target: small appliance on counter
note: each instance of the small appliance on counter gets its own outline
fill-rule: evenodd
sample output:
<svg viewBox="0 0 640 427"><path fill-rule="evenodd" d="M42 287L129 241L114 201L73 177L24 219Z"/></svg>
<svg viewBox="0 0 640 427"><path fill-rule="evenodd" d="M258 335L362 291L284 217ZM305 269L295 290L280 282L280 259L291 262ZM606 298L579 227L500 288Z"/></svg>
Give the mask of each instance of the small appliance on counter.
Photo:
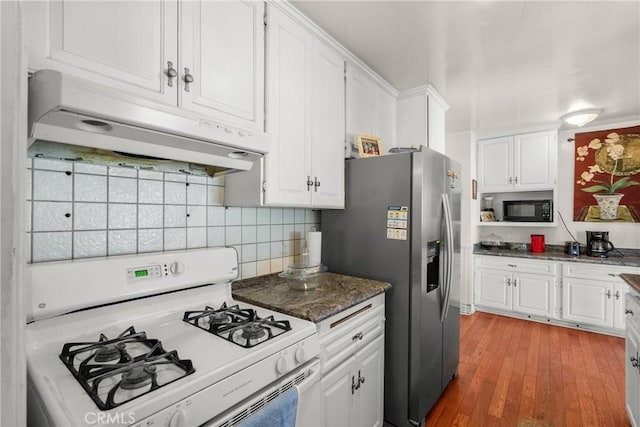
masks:
<svg viewBox="0 0 640 427"><path fill-rule="evenodd" d="M536 253L541 253L545 252L545 236L541 234L531 234L530 239L531 237L531 252Z"/></svg>
<svg viewBox="0 0 640 427"><path fill-rule="evenodd" d="M609 240L609 233L602 231L586 231L587 238L586 245L586 254L590 256L605 258L608 257L608 253L616 248L614 246Z"/></svg>
<svg viewBox="0 0 640 427"><path fill-rule="evenodd" d="M580 256L581 246L579 242L575 241L569 241L565 242L565 253L572 256Z"/></svg>

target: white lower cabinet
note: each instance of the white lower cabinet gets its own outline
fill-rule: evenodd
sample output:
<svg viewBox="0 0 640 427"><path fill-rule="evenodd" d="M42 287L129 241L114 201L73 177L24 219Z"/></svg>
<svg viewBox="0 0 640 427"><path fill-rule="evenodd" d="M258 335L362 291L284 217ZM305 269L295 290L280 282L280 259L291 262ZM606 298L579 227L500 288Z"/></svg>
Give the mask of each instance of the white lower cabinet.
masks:
<svg viewBox="0 0 640 427"><path fill-rule="evenodd" d="M623 330L625 326L624 297L629 287L618 275L625 272L638 274L638 269L608 265L601 265L570 263L563 263L562 293L563 303L562 318L565 320L619 330Z"/></svg>
<svg viewBox="0 0 640 427"><path fill-rule="evenodd" d="M323 398L323 426L381 426L383 421L381 408L383 400L384 344L383 335L379 337L342 363L322 379L321 383Z"/></svg>
<svg viewBox="0 0 640 427"><path fill-rule="evenodd" d="M555 286L556 280L554 263L545 261L532 261L513 258L495 257L476 257L475 302L479 308L490 308L526 314L542 316L554 316Z"/></svg>
<svg viewBox="0 0 640 427"><path fill-rule="evenodd" d="M322 399L322 416L321 425L329 427L340 426L378 427L383 425L384 382L384 295L379 295L348 310L323 321L318 325L322 350L321 355L322 377L321 381Z"/></svg>
<svg viewBox="0 0 640 427"><path fill-rule="evenodd" d="M632 426L635 427L640 427L640 332L638 328L640 325L640 293L632 291L630 295L625 298L625 313L629 316L629 320L626 326L625 345L625 383L626 405L627 413Z"/></svg>

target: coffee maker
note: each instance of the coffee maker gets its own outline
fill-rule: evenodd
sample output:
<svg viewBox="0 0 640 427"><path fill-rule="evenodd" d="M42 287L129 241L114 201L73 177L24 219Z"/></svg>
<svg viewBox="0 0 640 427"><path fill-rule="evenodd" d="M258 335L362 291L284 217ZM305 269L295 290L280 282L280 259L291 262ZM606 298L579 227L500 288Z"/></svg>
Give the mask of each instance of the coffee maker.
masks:
<svg viewBox="0 0 640 427"><path fill-rule="evenodd" d="M614 245L609 241L608 232L596 231L586 231L587 238L586 247L586 254L590 256L605 258L608 257L608 252L615 249Z"/></svg>

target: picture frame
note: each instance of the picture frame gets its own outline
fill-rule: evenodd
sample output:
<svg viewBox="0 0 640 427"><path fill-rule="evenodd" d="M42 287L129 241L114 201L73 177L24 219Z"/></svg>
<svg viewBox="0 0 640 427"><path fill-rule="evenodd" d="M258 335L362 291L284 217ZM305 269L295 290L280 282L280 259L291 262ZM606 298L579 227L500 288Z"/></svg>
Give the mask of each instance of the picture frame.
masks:
<svg viewBox="0 0 640 427"><path fill-rule="evenodd" d="M477 181L476 179L472 179L471 186L471 196L473 200L477 200Z"/></svg>
<svg viewBox="0 0 640 427"><path fill-rule="evenodd" d="M483 222L495 222L496 220L495 213L492 211L481 211L480 214L480 221Z"/></svg>
<svg viewBox="0 0 640 427"><path fill-rule="evenodd" d="M357 143L359 155L361 157L371 157L380 156L382 152L381 138L376 136L359 134L357 136Z"/></svg>

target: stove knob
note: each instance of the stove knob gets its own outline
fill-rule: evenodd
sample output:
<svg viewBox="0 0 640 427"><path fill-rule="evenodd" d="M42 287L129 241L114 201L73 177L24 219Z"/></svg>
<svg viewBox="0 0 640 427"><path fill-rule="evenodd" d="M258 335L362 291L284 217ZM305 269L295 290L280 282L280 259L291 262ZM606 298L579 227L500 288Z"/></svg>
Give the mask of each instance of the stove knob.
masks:
<svg viewBox="0 0 640 427"><path fill-rule="evenodd" d="M298 347L295 352L295 358L296 362L301 363L305 362L306 360L306 356L305 351L303 347Z"/></svg>
<svg viewBox="0 0 640 427"><path fill-rule="evenodd" d="M185 270L184 263L177 261L171 264L170 263L169 270L172 275L173 276L177 276L181 275L184 271Z"/></svg>
<svg viewBox="0 0 640 427"><path fill-rule="evenodd" d="M168 427L186 427L191 426L189 413L186 409L182 409L174 413L169 422Z"/></svg>
<svg viewBox="0 0 640 427"><path fill-rule="evenodd" d="M286 357L282 356L277 359L276 364L276 372L280 374L287 372L287 367L288 363Z"/></svg>

